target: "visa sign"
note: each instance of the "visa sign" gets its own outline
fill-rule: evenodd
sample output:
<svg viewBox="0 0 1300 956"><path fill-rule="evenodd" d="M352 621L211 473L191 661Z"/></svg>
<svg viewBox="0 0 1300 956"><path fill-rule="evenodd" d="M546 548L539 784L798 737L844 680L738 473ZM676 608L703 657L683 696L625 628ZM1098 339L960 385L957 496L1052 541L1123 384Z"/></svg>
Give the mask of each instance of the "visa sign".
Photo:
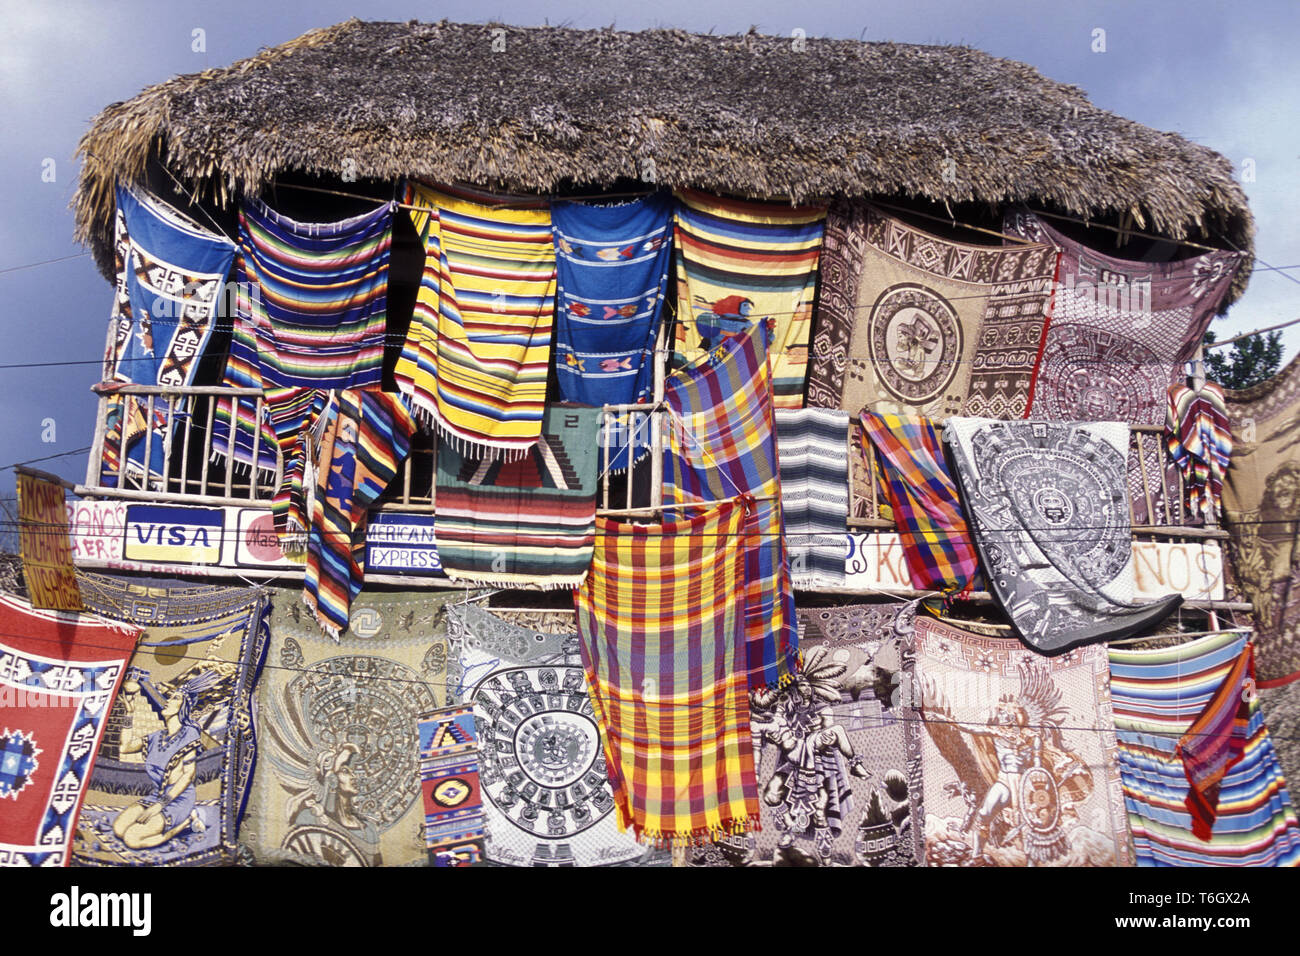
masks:
<svg viewBox="0 0 1300 956"><path fill-rule="evenodd" d="M124 557L129 560L175 562L198 564L219 564L221 557L224 517L223 510L145 505L128 505L125 526Z"/></svg>

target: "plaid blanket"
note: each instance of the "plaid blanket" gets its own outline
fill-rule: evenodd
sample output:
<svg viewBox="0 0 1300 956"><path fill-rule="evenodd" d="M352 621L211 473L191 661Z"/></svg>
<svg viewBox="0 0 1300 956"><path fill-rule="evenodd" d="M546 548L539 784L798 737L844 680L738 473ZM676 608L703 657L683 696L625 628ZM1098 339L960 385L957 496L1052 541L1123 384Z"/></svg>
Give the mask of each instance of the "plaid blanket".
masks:
<svg viewBox="0 0 1300 956"><path fill-rule="evenodd" d="M1197 821L1186 804L1191 795L1187 764L1179 752L1180 743L1213 701L1232 706L1229 694L1220 692L1246 650L1247 635L1241 632L1222 632L1172 647L1149 650L1110 648L1111 692L1119 738L1119 763L1138 866L1300 866L1300 826L1255 694L1246 690L1248 715L1242 758L1228 767L1219 782L1216 815L1208 837L1197 835Z"/></svg>
<svg viewBox="0 0 1300 956"><path fill-rule="evenodd" d="M638 839L677 845L749 831L759 824L759 806L749 726L750 715L743 662L745 629L740 595L744 576L743 525L753 502L738 498L696 516L649 527L597 518L597 539L591 574L574 594L582 656L617 809L620 831L632 827Z"/></svg>
<svg viewBox="0 0 1300 956"><path fill-rule="evenodd" d="M957 414L1019 419L1027 414L1035 386L1042 338L1049 320L1052 286L1058 255L1047 242L999 246L967 245L929 234L862 202L843 200L832 205L827 218L824 273L808 392L810 405L941 418Z"/></svg>
<svg viewBox="0 0 1300 956"><path fill-rule="evenodd" d="M783 519L786 530L792 581L795 587L810 587L844 585L845 540L849 507L848 440L848 415L840 410L812 409L777 409L775 414L779 463Z"/></svg>
<svg viewBox="0 0 1300 956"><path fill-rule="evenodd" d="M35 610L24 598L0 591L0 740L0 860L0 867L61 866L68 862L71 837L107 724L105 719L119 690L140 629L117 627L90 614Z"/></svg>
<svg viewBox="0 0 1300 956"><path fill-rule="evenodd" d="M1215 517L1220 516L1223 479L1229 466L1233 445L1224 390L1215 383L1206 381L1197 391L1183 384L1172 385L1169 390L1165 427L1166 443L1171 458L1182 474L1186 490L1188 510L1192 516Z"/></svg>
<svg viewBox="0 0 1300 956"><path fill-rule="evenodd" d="M920 614L915 623L916 671L924 729L922 748L926 863L933 866L1132 866L1124 801L1116 760L1117 744L1107 684L1106 649L1093 645L1050 659L1005 638L981 636Z"/></svg>
<svg viewBox="0 0 1300 956"><path fill-rule="evenodd" d="M971 418L949 418L945 434L990 590L1006 612L1021 639L1041 653L1056 654L1082 644L1119 639L1153 628L1182 604L1179 593L1144 604L1134 604L1135 587L1131 529L1124 475L1129 426L1119 423L1006 422Z"/></svg>
<svg viewBox="0 0 1300 956"><path fill-rule="evenodd" d="M236 861L239 830L258 752L250 702L266 651L269 595L261 588L197 586L166 580L126 579L82 573L79 582L84 602L98 613L145 629L110 713L73 838L73 861L83 866L136 866L231 865Z"/></svg>
<svg viewBox="0 0 1300 956"><path fill-rule="evenodd" d="M813 301L826 211L824 206L791 206L723 198L686 188L678 191L674 231L678 296L675 365L693 363L731 337L769 320L775 322L775 334L770 343L774 401L781 408L803 408Z"/></svg>
<svg viewBox="0 0 1300 956"><path fill-rule="evenodd" d="M557 294L555 367L562 401L594 406L648 402L653 388L654 350L668 277L671 251L672 198L667 192L615 206L559 201L551 205L557 268ZM610 471L623 471L649 448L649 429L634 429L626 422L606 438L603 424L600 447L610 446Z"/></svg>
<svg viewBox="0 0 1300 956"><path fill-rule="evenodd" d="M437 458L435 535L442 568L452 580L501 585L521 585L545 588L571 588L582 582L590 563L595 532L597 477L596 431L599 414L597 409L552 404L545 412L540 439L517 461L467 456L450 443L439 442Z"/></svg>
<svg viewBox="0 0 1300 956"><path fill-rule="evenodd" d="M425 247L426 261L413 317L395 372L399 389L410 398L415 414L432 422L443 436L465 450L481 454L502 453L517 457L538 441L545 402L557 272L549 208L506 208L499 202L493 206L409 182L406 194L413 222Z"/></svg>
<svg viewBox="0 0 1300 956"><path fill-rule="evenodd" d="M921 417L879 414L864 410L861 415L863 433L876 450L881 483L897 526L912 585L917 590L959 593L979 586L978 558L954 482L948 472L942 447L932 421Z"/></svg>
<svg viewBox="0 0 1300 956"><path fill-rule="evenodd" d="M669 375L664 396L674 419L664 469L663 502L671 504L717 502L743 493L754 497L757 506L747 514L745 528L746 671L750 687L778 686L791 679L797 667L797 636L793 595L785 545L770 382L771 372L764 345L770 331L763 323L728 340L695 365Z"/></svg>

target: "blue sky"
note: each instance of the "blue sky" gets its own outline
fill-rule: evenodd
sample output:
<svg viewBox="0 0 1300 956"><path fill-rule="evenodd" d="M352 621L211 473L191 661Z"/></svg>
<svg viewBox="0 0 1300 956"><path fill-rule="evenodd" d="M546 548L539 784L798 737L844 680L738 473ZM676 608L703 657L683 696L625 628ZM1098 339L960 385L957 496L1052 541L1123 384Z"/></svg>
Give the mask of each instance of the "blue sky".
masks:
<svg viewBox="0 0 1300 956"><path fill-rule="evenodd" d="M846 7L839 3L710 3L698 0L661 0L657 3L427 2L348 3L323 0L292 9L262 2L4 3L0 53L0 286L7 307L0 315L0 366L0 384L0 465L78 449L90 444L94 403L89 387L96 378L112 291L74 240L70 202L76 182L75 144L99 109L176 74L222 66L317 27L347 19L497 21L521 25L560 24L634 30L659 26L731 34L756 26L761 32L788 36L797 27L808 35L921 43L960 43L1029 63L1053 79L1081 86L1096 105L1156 128L1173 131L1226 154L1240 173L1253 160L1254 182L1243 182L1257 220L1259 265L1300 266L1300 61L1293 52L1300 35L1300 5L1292 2L1075 2L917 0ZM1246 296L1215 327L1221 337L1300 316L1300 269L1256 272ZM76 481L84 478L85 456L70 456L40 466ZM1287 359L1300 347L1299 326L1286 334ZM195 27L206 33L206 52L190 49ZM12 495L12 471L0 473L0 495ZM1095 29L1105 30L1106 52L1092 52ZM54 419L54 442L42 441L45 420ZM48 159L54 160L54 182L41 181Z"/></svg>

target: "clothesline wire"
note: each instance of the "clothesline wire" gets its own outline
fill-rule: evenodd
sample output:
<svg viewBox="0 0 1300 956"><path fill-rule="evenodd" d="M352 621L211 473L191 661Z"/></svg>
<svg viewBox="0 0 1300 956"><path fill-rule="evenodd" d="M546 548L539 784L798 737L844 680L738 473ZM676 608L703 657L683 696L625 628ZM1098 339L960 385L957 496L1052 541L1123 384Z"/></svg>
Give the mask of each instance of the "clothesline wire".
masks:
<svg viewBox="0 0 1300 956"><path fill-rule="evenodd" d="M0 471L3 471L26 465L47 461L58 458L74 455L84 454L90 451L93 446L86 446L86 447L66 452L54 454L0 466Z"/></svg>

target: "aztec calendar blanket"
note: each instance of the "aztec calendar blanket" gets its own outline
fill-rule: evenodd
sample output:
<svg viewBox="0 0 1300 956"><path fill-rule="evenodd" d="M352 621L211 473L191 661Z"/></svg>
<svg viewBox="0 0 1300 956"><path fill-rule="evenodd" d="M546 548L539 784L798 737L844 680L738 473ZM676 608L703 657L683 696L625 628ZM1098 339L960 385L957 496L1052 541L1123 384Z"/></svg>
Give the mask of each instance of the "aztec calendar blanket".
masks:
<svg viewBox="0 0 1300 956"><path fill-rule="evenodd" d="M1053 245L1062 254L1051 324L1045 339L1031 415L1040 420L1088 422L1117 421L1135 425L1164 425L1168 386L1183 378L1182 365L1192 357L1242 261L1240 253L1215 252L1172 262L1140 262L1106 256L1074 241L1031 212L1020 210L1006 214L1003 228L1010 234ZM1162 443L1157 436L1147 435L1140 463L1135 450L1130 457L1129 482L1137 524L1159 524L1164 496L1177 522L1181 511L1175 475L1153 483L1149 477L1164 474ZM1148 474L1148 489L1143 488L1142 472ZM1151 511L1145 500L1150 490Z"/></svg>
<svg viewBox="0 0 1300 956"><path fill-rule="evenodd" d="M979 636L919 614L915 623L916 669L925 729L922 742L926 863L937 866L1132 866L1123 796L1121 792L1105 647L1083 647L1048 660L1010 639Z"/></svg>
<svg viewBox="0 0 1300 956"><path fill-rule="evenodd" d="M724 198L693 190L678 190L674 234L678 289L675 365L692 364L728 339L765 322L775 323L769 345L775 407L803 408L813 304L826 210L824 206L792 206Z"/></svg>
<svg viewBox="0 0 1300 956"><path fill-rule="evenodd" d="M828 212L824 271L808 392L809 405L841 408L855 415L862 410L943 418L958 414L1003 418L1025 417L1033 395L1041 345L1048 318L1058 253L1045 242L1002 247L967 245L930 235L861 202L839 201Z"/></svg>
<svg viewBox="0 0 1300 956"><path fill-rule="evenodd" d="M638 865L653 853L627 833L621 833L600 730L584 674L577 628L569 614L566 632L542 632L510 623L474 605L448 604L447 615L452 654L458 656L463 673L461 699L472 706L480 737L480 773L487 832L483 856L491 863L517 867Z"/></svg>
<svg viewBox="0 0 1300 956"><path fill-rule="evenodd" d="M228 865L236 862L238 832L257 755L257 740L252 722L251 701L266 646L267 591L261 589L187 585L176 582L149 583L84 573L78 576L84 603L100 614L145 627L110 715L78 823L72 851L75 865L112 866Z"/></svg>
<svg viewBox="0 0 1300 956"><path fill-rule="evenodd" d="M1154 627L1182 604L1178 593L1146 604L1134 604L1135 582L1129 509L1124 482L1125 452L1128 446L1128 426L1121 423L1069 423L952 418L945 431L974 539L983 561L988 587L1011 619L1018 635L1038 652L1052 655L1082 644L1119 639Z"/></svg>
<svg viewBox="0 0 1300 956"><path fill-rule="evenodd" d="M1226 391L1226 402L1234 443L1232 464L1225 476L1223 500L1236 588L1253 606L1258 677L1264 687L1300 679L1300 357L1272 378L1249 389Z"/></svg>
<svg viewBox="0 0 1300 956"><path fill-rule="evenodd" d="M750 694L756 769L760 789L762 829L759 833L732 837L687 850L688 866L916 866L923 860L920 747L922 730L914 708L912 626L914 604L889 603L799 610L805 665L795 682L778 691L757 691Z"/></svg>
<svg viewBox="0 0 1300 956"><path fill-rule="evenodd" d="M37 610L17 595L0 592L0 727L0 868L67 864L72 833L106 725L106 719L123 678L140 631L84 614Z"/></svg>
<svg viewBox="0 0 1300 956"><path fill-rule="evenodd" d="M1119 767L1139 866L1300 866L1300 827L1255 693L1246 691L1249 707L1244 750L1218 782L1216 814L1207 840L1195 835L1196 822L1188 807L1189 777L1178 745L1217 694L1247 645L1248 634L1230 630L1175 646L1153 650L1109 649L1115 722L1119 735Z"/></svg>
<svg viewBox="0 0 1300 956"><path fill-rule="evenodd" d="M426 865L425 813L421 794L419 716L451 703L460 680L458 662L449 654L442 609L449 596L364 593L352 606L347 628L337 642L323 635L292 589L274 589L267 668L257 689L258 735L262 751L243 829L243 840L258 862L286 862L322 866Z"/></svg>
<svg viewBox="0 0 1300 956"><path fill-rule="evenodd" d="M797 588L844 585L845 546L849 505L848 414L839 410L809 408L800 410L777 409L775 413L783 516L786 531L792 582Z"/></svg>

